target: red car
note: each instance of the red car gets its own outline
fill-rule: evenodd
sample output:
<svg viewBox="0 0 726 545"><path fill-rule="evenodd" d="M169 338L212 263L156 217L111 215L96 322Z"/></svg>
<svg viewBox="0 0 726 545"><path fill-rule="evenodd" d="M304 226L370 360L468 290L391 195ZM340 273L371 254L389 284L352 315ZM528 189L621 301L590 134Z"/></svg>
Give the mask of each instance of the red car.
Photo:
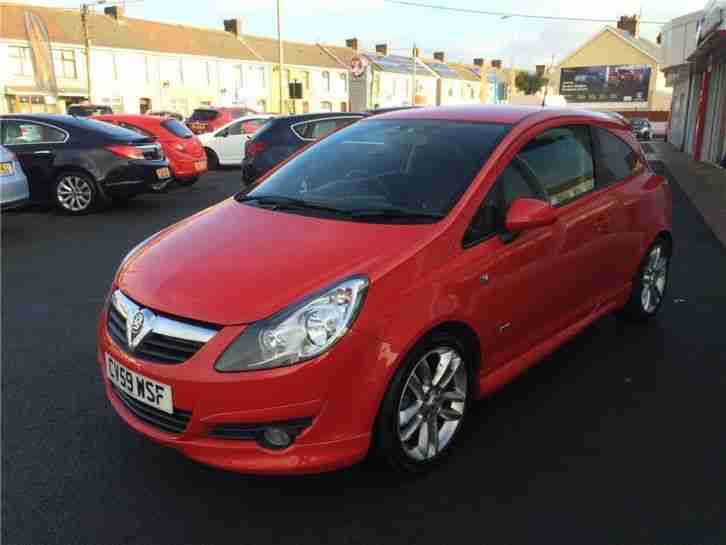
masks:
<svg viewBox="0 0 726 545"><path fill-rule="evenodd" d="M195 109L187 121L187 125L192 132L196 134L200 134L210 132L222 127L234 120L247 115L254 115L258 113L246 107L206 107Z"/></svg>
<svg viewBox="0 0 726 545"><path fill-rule="evenodd" d="M182 185L191 185L197 182L200 175L208 170L206 155L203 147L196 136L186 127L174 118L146 115L117 114L93 116L93 119L117 125L140 133L155 138L162 147L175 180Z"/></svg>
<svg viewBox="0 0 726 545"><path fill-rule="evenodd" d="M472 402L501 387L602 316L612 313L626 320L644 321L656 315L664 298L672 249L670 188L664 178L653 173L628 127L608 114L539 108L481 106L407 110L371 117L330 134L266 174L248 195L240 194L153 235L129 253L118 270L100 319L97 356L108 397L117 414L133 429L200 462L229 470L254 473L300 473L325 471L353 464L372 452L400 471L424 472L438 465L452 449Z"/></svg>

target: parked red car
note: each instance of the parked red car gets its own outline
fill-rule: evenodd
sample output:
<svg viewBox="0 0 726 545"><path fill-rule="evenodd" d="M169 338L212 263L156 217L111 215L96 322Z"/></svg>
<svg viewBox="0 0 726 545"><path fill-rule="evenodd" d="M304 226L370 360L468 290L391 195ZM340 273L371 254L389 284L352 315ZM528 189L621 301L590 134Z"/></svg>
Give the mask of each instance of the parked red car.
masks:
<svg viewBox="0 0 726 545"><path fill-rule="evenodd" d="M175 118L146 115L118 114L116 115L103 115L93 116L94 119L110 123L127 128L154 138L160 143L167 159L174 178L182 185L191 185L197 182L200 175L208 170L206 155L203 147L196 136L186 127Z"/></svg>
<svg viewBox="0 0 726 545"><path fill-rule="evenodd" d="M606 114L538 108L481 106L406 110L365 119L331 134L268 173L248 195L239 195L153 235L126 255L115 277L98 328L98 359L110 404L133 429L200 462L233 471L259 473L302 473L329 470L356 463L371 451L399 470L422 473L438 465L452 449L472 402L502 386L602 316L611 313L628 320L643 321L655 316L663 301L672 249L670 188L665 179L653 173L627 125Z"/></svg>
<svg viewBox="0 0 726 545"><path fill-rule="evenodd" d="M258 114L255 111L245 107L208 107L204 108L196 108L187 121L187 125L192 132L199 134L211 132L242 116Z"/></svg>

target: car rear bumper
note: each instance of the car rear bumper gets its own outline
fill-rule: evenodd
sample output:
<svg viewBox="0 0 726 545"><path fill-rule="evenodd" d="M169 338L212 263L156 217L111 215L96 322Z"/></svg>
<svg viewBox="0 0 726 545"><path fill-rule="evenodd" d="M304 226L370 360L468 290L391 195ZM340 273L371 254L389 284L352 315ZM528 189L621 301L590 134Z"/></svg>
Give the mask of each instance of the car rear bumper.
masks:
<svg viewBox="0 0 726 545"><path fill-rule="evenodd" d="M206 155L202 154L200 157L188 159L169 158L169 162L173 177L179 179L186 179L201 175L208 170ZM196 165L202 163L204 164L204 168L198 169Z"/></svg>
<svg viewBox="0 0 726 545"><path fill-rule="evenodd" d="M120 193L125 194L139 193L150 190L152 185L165 182L168 183L172 180L170 165L166 160L157 160L155 161L129 161L118 165L107 174L103 182L104 188L112 194ZM169 176L161 177L159 171L164 168L169 169Z"/></svg>

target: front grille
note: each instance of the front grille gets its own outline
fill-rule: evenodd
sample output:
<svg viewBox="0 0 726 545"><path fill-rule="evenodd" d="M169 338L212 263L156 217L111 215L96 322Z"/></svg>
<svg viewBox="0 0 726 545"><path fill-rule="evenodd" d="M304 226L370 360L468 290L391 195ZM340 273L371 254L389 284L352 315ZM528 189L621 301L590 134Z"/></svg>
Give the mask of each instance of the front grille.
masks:
<svg viewBox="0 0 726 545"><path fill-rule="evenodd" d="M147 405L133 398L113 385L112 390L127 409L137 418L147 424L168 433L179 434L183 433L186 429L193 413L175 408L173 414L169 414Z"/></svg>
<svg viewBox="0 0 726 545"><path fill-rule="evenodd" d="M209 435L220 439L241 440L255 440L263 433L266 428L273 427L281 427L286 429L294 437L312 424L312 418L307 417L281 422L259 423L254 424L232 423L219 424L210 430Z"/></svg>
<svg viewBox="0 0 726 545"><path fill-rule="evenodd" d="M126 320L112 303L108 312L108 332L115 343L126 352L146 361L161 364L180 364L194 356L206 343L161 334L155 331L150 332L136 349L132 351L127 342L127 329Z"/></svg>

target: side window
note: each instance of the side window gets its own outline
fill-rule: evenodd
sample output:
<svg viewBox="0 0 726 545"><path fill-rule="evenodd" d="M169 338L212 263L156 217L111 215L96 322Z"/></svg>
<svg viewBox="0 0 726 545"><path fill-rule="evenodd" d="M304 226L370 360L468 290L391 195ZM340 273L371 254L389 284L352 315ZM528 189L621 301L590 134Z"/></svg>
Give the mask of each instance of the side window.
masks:
<svg viewBox="0 0 726 545"><path fill-rule="evenodd" d="M133 125L123 122L118 122L118 125L124 128L138 133L147 137L156 138L156 136L149 132L137 126Z"/></svg>
<svg viewBox="0 0 726 545"><path fill-rule="evenodd" d="M344 127L351 124L359 119L355 118L341 118L334 121L336 122L335 127L336 129Z"/></svg>
<svg viewBox="0 0 726 545"><path fill-rule="evenodd" d="M599 187L605 186L639 173L645 168L640 155L631 146L608 130L597 128L596 132L599 145L599 153L597 159L597 170L596 179Z"/></svg>
<svg viewBox="0 0 726 545"><path fill-rule="evenodd" d="M314 123L310 122L306 123L297 124L291 127L291 129L299 138L303 139L307 139L311 138L310 134L311 134Z"/></svg>
<svg viewBox="0 0 726 545"><path fill-rule="evenodd" d="M242 123L242 134L249 135L253 134L265 123L265 119L251 119Z"/></svg>
<svg viewBox="0 0 726 545"><path fill-rule="evenodd" d="M518 157L542 185L550 202L554 206L565 204L595 189L593 151L591 136L589 126L578 125L547 130L530 141L520 152Z"/></svg>
<svg viewBox="0 0 726 545"><path fill-rule="evenodd" d="M525 178L521 163L517 158L503 171L483 202L473 219L465 235L463 242L465 247L471 246L495 234L506 232L505 224L507 212L514 201L519 198L540 198L539 191L536 186Z"/></svg>
<svg viewBox="0 0 726 545"><path fill-rule="evenodd" d="M65 141L66 135L63 131L44 125L37 124L30 122L15 120L3 120L3 126L2 143L5 145L16 145L46 143L60 143Z"/></svg>
<svg viewBox="0 0 726 545"><path fill-rule="evenodd" d="M333 119L325 119L320 121L313 123L308 138L319 139L323 137L334 130L338 127L337 120Z"/></svg>
<svg viewBox="0 0 726 545"><path fill-rule="evenodd" d="M243 129L243 122L238 122L229 126L226 130L227 134L230 136L237 136L243 134L244 134Z"/></svg>

